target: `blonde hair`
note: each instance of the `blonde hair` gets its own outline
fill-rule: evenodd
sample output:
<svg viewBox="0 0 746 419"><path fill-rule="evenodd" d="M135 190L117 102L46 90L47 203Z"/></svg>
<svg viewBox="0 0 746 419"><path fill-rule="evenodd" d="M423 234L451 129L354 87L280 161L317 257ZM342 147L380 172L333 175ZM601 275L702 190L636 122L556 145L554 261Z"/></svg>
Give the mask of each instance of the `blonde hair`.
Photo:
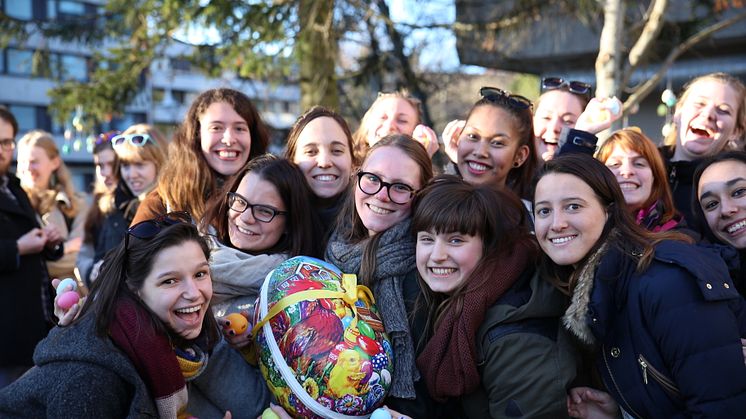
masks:
<svg viewBox="0 0 746 419"><path fill-rule="evenodd" d="M164 136L153 126L146 124L136 124L127 128L121 135L136 134L145 134L149 136L151 141L147 142L141 146L136 146L126 142L115 149L116 154L120 165L134 162L145 161L150 161L154 163L158 173L165 163L167 158L166 141Z"/></svg>
<svg viewBox="0 0 746 419"><path fill-rule="evenodd" d="M55 141L50 133L42 130L33 130L26 133L18 142L18 147L40 147L50 159L59 159L59 166L52 174L49 184L43 189L36 188L35 186L24 185L23 188L27 193L33 208L40 214L47 214L57 203L57 197L58 193L63 192L69 201L59 206L64 215L69 218L74 218L79 212L81 205L77 197L70 173L61 157Z"/></svg>
<svg viewBox="0 0 746 419"><path fill-rule="evenodd" d="M362 162L369 148L367 138L369 133L367 127L368 120L371 118L372 112L378 104L384 100L391 98L398 98L406 101L415 109L417 117L417 125L422 119L422 104L421 100L411 95L407 89L402 89L392 92L379 92L377 98L365 113L357 130L352 134L353 144L353 161ZM411 136L412 133L405 133Z"/></svg>
<svg viewBox="0 0 746 419"><path fill-rule="evenodd" d="M735 132L743 136L746 132L746 104L743 103L746 101L746 86L737 78L729 74L721 72L716 72L697 77L688 82L684 87L682 92L676 104L675 113L680 112L681 108L688 98L691 92L693 86L701 81L717 81L733 89L738 97L737 103L739 107L736 114ZM679 128L674 121L668 134L663 141L665 145L675 148L677 141ZM724 142L724 147L727 146L728 142Z"/></svg>

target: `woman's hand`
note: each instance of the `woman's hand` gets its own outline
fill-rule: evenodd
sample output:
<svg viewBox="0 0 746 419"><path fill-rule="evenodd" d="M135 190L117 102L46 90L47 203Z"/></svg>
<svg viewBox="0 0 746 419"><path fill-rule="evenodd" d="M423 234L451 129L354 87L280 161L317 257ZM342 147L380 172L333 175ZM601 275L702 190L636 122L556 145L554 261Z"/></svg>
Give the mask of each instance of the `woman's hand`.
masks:
<svg viewBox="0 0 746 419"><path fill-rule="evenodd" d="M245 311L238 313L234 313L216 319L221 327L223 332L224 337L231 347L238 349L244 348L250 344L252 340L252 336L251 332L253 327L249 321L249 314Z"/></svg>
<svg viewBox="0 0 746 419"><path fill-rule="evenodd" d="M568 413L572 418L589 419L613 419L618 417L620 412L617 404L609 394L605 392L587 387L576 387L571 389L567 398L567 407Z"/></svg>
<svg viewBox="0 0 746 419"><path fill-rule="evenodd" d="M45 247L52 249L56 246L64 241L62 234L55 224L49 223L42 227L46 241Z"/></svg>
<svg viewBox="0 0 746 419"><path fill-rule="evenodd" d="M73 287L71 285L67 285L60 294L55 297L54 304L54 314L59 319L58 326L64 327L72 323L79 314L86 297L81 298L81 299L67 310L65 310L58 305L58 299L64 292L73 291ZM55 290L61 281L56 278L50 282Z"/></svg>
<svg viewBox="0 0 746 419"><path fill-rule="evenodd" d="M442 138L444 145L444 149L445 153L453 163L457 163L458 158L457 153L458 142L462 131L465 126L466 122L465 120L453 120L447 124L442 134Z"/></svg>
<svg viewBox="0 0 746 419"><path fill-rule="evenodd" d="M417 141L421 143L425 148L428 154L431 158L439 149L439 145L437 135L431 128L421 124L416 126L413 132L412 137Z"/></svg>
<svg viewBox="0 0 746 419"><path fill-rule="evenodd" d="M622 116L622 112L623 106L621 102L617 97L603 99L593 98L588 104L585 109L576 122L575 129L584 131L596 134L611 127L611 124Z"/></svg>

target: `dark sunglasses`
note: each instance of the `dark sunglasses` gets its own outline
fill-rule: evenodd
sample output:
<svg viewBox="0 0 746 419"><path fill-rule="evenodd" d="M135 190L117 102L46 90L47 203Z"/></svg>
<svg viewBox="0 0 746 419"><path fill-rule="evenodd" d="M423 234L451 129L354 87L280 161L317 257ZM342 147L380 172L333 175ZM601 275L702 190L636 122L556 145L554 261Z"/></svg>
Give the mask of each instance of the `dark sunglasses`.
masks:
<svg viewBox="0 0 746 419"><path fill-rule="evenodd" d="M121 147L123 144L128 143L133 146L142 147L148 142L154 142L148 134L121 134L115 136L111 139L112 145L115 148Z"/></svg>
<svg viewBox="0 0 746 419"><path fill-rule="evenodd" d="M194 224L190 214L184 211L175 211L164 214L152 219L140 222L130 227L125 236L125 252L128 247L130 235L138 239L145 240L153 238L165 227L182 223L189 224Z"/></svg>
<svg viewBox="0 0 746 419"><path fill-rule="evenodd" d="M587 83L578 81L567 81L562 78L556 77L546 77L542 79L542 91L561 89L565 88L571 93L583 96L589 97L591 93L591 85Z"/></svg>
<svg viewBox="0 0 746 419"><path fill-rule="evenodd" d="M506 104L512 108L521 110L526 109L532 109L532 104L530 100L523 96L519 95L514 95L507 91L494 87L482 87L479 92L481 97L493 103Z"/></svg>

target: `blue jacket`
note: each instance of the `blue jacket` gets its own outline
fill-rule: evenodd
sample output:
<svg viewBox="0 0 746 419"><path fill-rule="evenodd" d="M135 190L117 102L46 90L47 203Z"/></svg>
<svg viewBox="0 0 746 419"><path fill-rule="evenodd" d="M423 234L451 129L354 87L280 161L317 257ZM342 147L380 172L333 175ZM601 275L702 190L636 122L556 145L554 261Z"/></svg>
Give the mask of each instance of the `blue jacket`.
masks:
<svg viewBox="0 0 746 419"><path fill-rule="evenodd" d="M746 411L746 368L739 338L746 335L746 316L743 309L744 302L731 281L725 263L714 251L679 242L665 241L656 246L654 259L648 269L641 273L636 272L636 259L611 247L600 260L595 275L582 275L574 292L587 288L586 296L576 295L565 319L567 325L578 336L597 345L596 366L608 390L623 409L633 417L656 418L704 417L714 418L742 417ZM593 282L589 288L582 286L589 280Z"/></svg>

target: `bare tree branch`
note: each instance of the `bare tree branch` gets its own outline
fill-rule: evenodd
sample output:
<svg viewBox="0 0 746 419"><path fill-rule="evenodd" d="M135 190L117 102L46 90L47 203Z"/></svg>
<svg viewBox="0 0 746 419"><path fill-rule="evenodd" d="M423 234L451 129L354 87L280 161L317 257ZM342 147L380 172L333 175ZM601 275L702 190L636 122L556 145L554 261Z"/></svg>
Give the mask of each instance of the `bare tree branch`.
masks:
<svg viewBox="0 0 746 419"><path fill-rule="evenodd" d="M677 58L692 47L715 33L732 25L742 20L746 19L746 11L707 27L692 36L672 50L660 66L659 70L649 79L644 83L632 94L628 97L624 104L624 111L626 112L633 107L638 104L650 93L663 77L667 71Z"/></svg>
<svg viewBox="0 0 746 419"><path fill-rule="evenodd" d="M652 5L644 27L637 41L631 49L628 56L629 70L632 71L639 65L640 59L644 56L656 39L663 26L664 20L664 16L669 4L669 0L654 0Z"/></svg>

